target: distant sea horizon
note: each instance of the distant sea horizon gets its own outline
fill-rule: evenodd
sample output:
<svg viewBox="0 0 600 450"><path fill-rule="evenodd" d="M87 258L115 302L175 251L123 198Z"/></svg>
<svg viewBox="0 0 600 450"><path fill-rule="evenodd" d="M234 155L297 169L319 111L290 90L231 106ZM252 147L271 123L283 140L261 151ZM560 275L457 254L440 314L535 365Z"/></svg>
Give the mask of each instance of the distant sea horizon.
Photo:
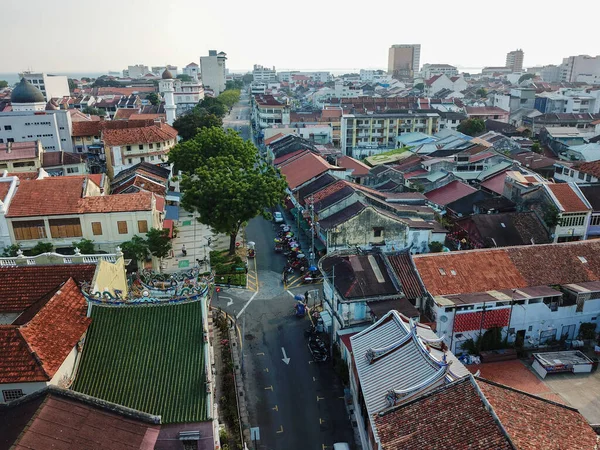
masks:
<svg viewBox="0 0 600 450"><path fill-rule="evenodd" d="M327 68L315 69L311 68L307 69L287 68L279 68L278 71L289 71L312 72L316 72L320 71L329 72L333 75L337 76L349 73L359 73L362 68ZM104 75L108 75L109 72L122 72L115 70L108 70L104 71L75 72L65 71L50 71L46 73L57 75L64 75L70 78L79 79L83 77L94 78ZM11 86L19 82L18 72L5 72L0 74L0 80L6 80ZM482 71L482 67L463 67L457 66L459 72L474 73L478 73ZM230 73L246 73L251 72L251 69L232 69L228 69ZM379 70L387 70L384 68L379 68L368 68L366 69Z"/></svg>

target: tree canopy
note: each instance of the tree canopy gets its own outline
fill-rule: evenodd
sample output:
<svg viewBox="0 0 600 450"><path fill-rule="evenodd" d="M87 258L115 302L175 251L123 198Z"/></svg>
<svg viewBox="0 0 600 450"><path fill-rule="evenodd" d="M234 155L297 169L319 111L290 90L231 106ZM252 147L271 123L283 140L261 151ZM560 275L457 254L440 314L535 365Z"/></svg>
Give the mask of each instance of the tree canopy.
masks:
<svg viewBox="0 0 600 450"><path fill-rule="evenodd" d="M69 78L68 79L68 84L70 92L73 92L77 87L77 85L73 79Z"/></svg>
<svg viewBox="0 0 600 450"><path fill-rule="evenodd" d="M117 81L111 78L105 77L107 76L103 76L96 79L93 84L92 87L122 87L123 85Z"/></svg>
<svg viewBox="0 0 600 450"><path fill-rule="evenodd" d="M161 100L157 93L153 92L151 92L146 96L146 100L147 100L153 105L158 105L161 101Z"/></svg>
<svg viewBox="0 0 600 450"><path fill-rule="evenodd" d="M0 89L8 87L8 82L4 80L0 80Z"/></svg>
<svg viewBox="0 0 600 450"><path fill-rule="evenodd" d="M522 82L535 77L535 74L530 73L526 73L521 76L518 81L518 84L521 84Z"/></svg>
<svg viewBox="0 0 600 450"><path fill-rule="evenodd" d="M226 130L217 126L208 128L201 128L198 133L189 140L180 142L173 148L169 151L169 162L174 164L176 172L180 170L188 174L192 174L195 170L203 165L206 160L212 157L223 156L232 156L246 165L252 165L256 161L257 155L257 149L250 141L246 141L234 131L230 129Z"/></svg>
<svg viewBox="0 0 600 450"><path fill-rule="evenodd" d="M94 244L93 240L82 238L81 240L77 242L75 241L72 243L74 247L78 248L81 254L88 255L94 254L95 252Z"/></svg>
<svg viewBox="0 0 600 450"><path fill-rule="evenodd" d="M106 114L106 112L104 110L88 106L82 110L83 113L93 115L101 116L105 116Z"/></svg>
<svg viewBox="0 0 600 450"><path fill-rule="evenodd" d="M240 91L236 89L227 89L218 96L218 100L220 100L226 107L230 108L238 102L240 98Z"/></svg>
<svg viewBox="0 0 600 450"><path fill-rule="evenodd" d="M230 80L226 81L226 90L241 90L244 86L244 82L245 81L237 79L239 80Z"/></svg>
<svg viewBox="0 0 600 450"><path fill-rule="evenodd" d="M197 134L200 129L215 127L222 128L222 119L213 114L209 114L204 110L195 108L187 113L180 116L174 121L173 126L178 132L179 136L185 141L192 139Z"/></svg>
<svg viewBox="0 0 600 450"><path fill-rule="evenodd" d="M204 160L202 165L195 170L192 176L184 175L182 183L183 196L182 204L187 210L199 212L199 222L210 226L215 231L229 235L230 239L229 253L234 254L237 235L241 227L251 219L259 215L268 216L267 208L273 207L282 201L285 196L286 183L284 179L278 176L277 170L270 165L260 164L257 156L251 162L246 162L230 154L225 156L214 156ZM236 134L228 132L224 139L231 149L244 141Z"/></svg>
<svg viewBox="0 0 600 450"><path fill-rule="evenodd" d="M135 261L144 260L148 257L148 249L147 242L141 237L135 234L130 241L124 242L121 245L122 251L127 259L131 259Z"/></svg>
<svg viewBox="0 0 600 450"><path fill-rule="evenodd" d="M195 107L205 111L209 114L213 114L219 118L223 118L227 113L227 107L222 101L217 98L211 97L206 97Z"/></svg>
<svg viewBox="0 0 600 450"><path fill-rule="evenodd" d="M147 247L150 253L154 256L158 258L163 258L167 256L172 248L172 244L169 235L169 230L163 229L152 228L146 233L146 237Z"/></svg>
<svg viewBox="0 0 600 450"><path fill-rule="evenodd" d="M482 88L477 89L476 94L480 97L485 98L483 97L487 97L487 90L485 88L481 87Z"/></svg>
<svg viewBox="0 0 600 450"><path fill-rule="evenodd" d="M481 119L474 118L472 119L468 119L462 122L458 125L457 130L462 133L472 136L482 133L485 129L485 122Z"/></svg>
<svg viewBox="0 0 600 450"><path fill-rule="evenodd" d="M176 78L181 80L184 82L190 82L193 80L191 76L186 74L180 74L176 76Z"/></svg>

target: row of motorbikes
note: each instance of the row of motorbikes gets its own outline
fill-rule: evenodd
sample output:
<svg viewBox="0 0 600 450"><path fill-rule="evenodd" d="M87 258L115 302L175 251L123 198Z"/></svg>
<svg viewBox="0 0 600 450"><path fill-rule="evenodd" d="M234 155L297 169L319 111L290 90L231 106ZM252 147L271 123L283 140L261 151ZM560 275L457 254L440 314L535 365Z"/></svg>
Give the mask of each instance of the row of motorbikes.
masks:
<svg viewBox="0 0 600 450"><path fill-rule="evenodd" d="M323 335L322 330L323 330L322 319L318 318L317 321L317 326L312 325L306 330L304 334L308 341L307 345L314 361L317 362L325 362L329 357L329 352L327 344L325 340L321 336Z"/></svg>
<svg viewBox="0 0 600 450"><path fill-rule="evenodd" d="M296 271L300 272L303 276L302 283L312 283L320 280L320 274L317 267L310 265L306 256L303 252L294 234L291 230L289 226L283 224L275 240L274 252L282 253L288 258L283 270L283 282L286 283L288 276Z"/></svg>

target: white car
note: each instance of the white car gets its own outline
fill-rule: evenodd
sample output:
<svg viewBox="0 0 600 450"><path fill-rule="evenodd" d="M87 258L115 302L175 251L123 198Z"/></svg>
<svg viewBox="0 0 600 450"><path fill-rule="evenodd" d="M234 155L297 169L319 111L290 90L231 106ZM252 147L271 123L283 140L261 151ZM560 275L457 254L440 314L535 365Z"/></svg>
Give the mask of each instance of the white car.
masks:
<svg viewBox="0 0 600 450"><path fill-rule="evenodd" d="M350 450L349 444L347 443L334 443L333 448L333 450Z"/></svg>
<svg viewBox="0 0 600 450"><path fill-rule="evenodd" d="M275 223L283 223L284 221L284 220L283 216L281 212L278 211L273 213L273 216Z"/></svg>

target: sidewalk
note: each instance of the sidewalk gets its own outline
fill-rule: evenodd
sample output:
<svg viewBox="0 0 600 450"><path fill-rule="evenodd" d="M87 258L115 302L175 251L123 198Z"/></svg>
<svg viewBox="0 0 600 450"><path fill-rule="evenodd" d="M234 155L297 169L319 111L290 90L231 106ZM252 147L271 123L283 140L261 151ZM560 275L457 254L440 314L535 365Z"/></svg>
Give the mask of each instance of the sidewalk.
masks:
<svg viewBox="0 0 600 450"><path fill-rule="evenodd" d="M298 227L298 220L293 216L289 210L282 206L278 206L279 210L281 211L284 217L285 222L291 229L297 239L296 239L307 258L309 258L311 249L311 239L310 234L306 232ZM314 252L314 248L312 251Z"/></svg>
<svg viewBox="0 0 600 450"><path fill-rule="evenodd" d="M201 224L196 220L192 214L179 206L179 220L174 223L178 231L178 235L172 241L172 246L171 256L163 259L162 264L162 271L165 273L172 273L194 267L196 263L196 259L209 261L210 250L213 250L227 247L227 240L221 235L215 236L207 225ZM209 264L201 264L200 269L202 272L210 270ZM183 257L182 250L183 244L186 247L187 255ZM210 237L210 246L208 245Z"/></svg>

